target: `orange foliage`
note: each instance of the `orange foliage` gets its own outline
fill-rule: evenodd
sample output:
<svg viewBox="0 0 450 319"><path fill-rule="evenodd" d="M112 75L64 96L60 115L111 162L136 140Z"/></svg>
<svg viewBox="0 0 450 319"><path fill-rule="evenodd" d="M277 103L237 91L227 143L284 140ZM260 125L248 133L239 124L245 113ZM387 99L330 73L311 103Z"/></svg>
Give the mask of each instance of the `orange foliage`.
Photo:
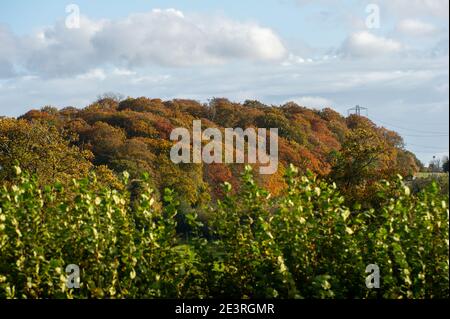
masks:
<svg viewBox="0 0 450 319"><path fill-rule="evenodd" d="M77 146L84 150L91 149L95 156L95 164L99 165L103 164L117 171L124 169L130 170L136 176L143 172L148 172L160 187L185 183L177 188L189 193L190 202L196 202L202 195L205 189L203 179L207 182L215 194L221 194L220 184L226 181L230 182L236 191L238 187L238 178L243 169L243 164L226 165L222 164L202 165L187 164L175 165L169 160L169 152L174 143L168 139L174 127L184 127L192 130L192 120L197 119L202 121L203 128L216 127L223 131L225 127L255 128L262 127L279 127L279 169L276 174L269 176L261 176L258 180L274 194L283 187L282 175L285 167L291 163L300 168L303 172L308 169L320 175L328 175L334 162L334 154L342 151L342 145L348 142L348 135L358 129L367 130L387 145L379 157L376 169L377 177L398 172L406 176L417 169L417 160L414 155L403 150L403 140L397 133L378 127L367 118L352 115L346 118L330 108L319 110L308 109L291 102L279 107L265 105L257 101L247 101L243 104L235 103L223 98L214 98L206 105L193 100L179 99L168 101L143 97L126 99L120 102L115 98L106 97L99 100L84 109L80 110L71 107L60 110L50 107L30 111L21 117L26 120L45 122L79 136Z"/></svg>

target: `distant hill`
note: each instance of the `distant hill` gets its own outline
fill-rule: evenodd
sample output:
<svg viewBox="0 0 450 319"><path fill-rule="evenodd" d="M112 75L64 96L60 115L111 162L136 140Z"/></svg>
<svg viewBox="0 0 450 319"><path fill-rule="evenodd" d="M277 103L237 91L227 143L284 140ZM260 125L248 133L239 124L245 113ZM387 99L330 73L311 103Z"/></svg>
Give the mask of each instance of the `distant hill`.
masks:
<svg viewBox="0 0 450 319"><path fill-rule="evenodd" d="M231 102L223 98L212 99L208 104L202 104L196 101L179 99L168 101L143 97L126 99L121 101L106 96L83 109L68 107L60 110L50 107L30 111L20 118L31 122L40 121L57 128L67 136L75 136L71 143L75 144L81 151L91 151L93 156L90 160L95 166L104 165L116 172L128 171L133 179L138 179L143 172L148 172L157 190L167 187L173 188L182 195L188 205L197 206L205 197L221 195L221 183L228 181L238 190L238 178L243 169L242 164L219 164L203 165L185 164L177 165L171 162L169 155L173 143L169 139L171 131L177 127L191 128L193 120L201 119L204 127L230 128L239 127L244 129L249 127L264 128L279 128L279 154L280 166L277 174L257 177L260 183L275 194L284 186L283 176L286 166L291 163L303 171L309 170L324 177L331 173L336 161L336 157L347 137L352 131L363 128L384 142L383 155L378 157L375 169L379 179L397 173L405 176L412 175L419 170L420 163L414 155L403 148L403 140L397 133L377 126L368 119L354 115L344 117L330 108L316 110L289 103L279 106L269 106L256 101L247 101L243 104Z"/></svg>

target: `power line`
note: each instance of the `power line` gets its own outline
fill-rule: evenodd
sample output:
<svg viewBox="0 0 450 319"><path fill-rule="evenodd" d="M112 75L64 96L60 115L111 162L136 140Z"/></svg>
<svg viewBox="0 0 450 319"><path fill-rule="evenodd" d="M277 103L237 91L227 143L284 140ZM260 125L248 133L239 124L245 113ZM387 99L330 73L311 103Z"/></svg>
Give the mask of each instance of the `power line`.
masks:
<svg viewBox="0 0 450 319"><path fill-rule="evenodd" d="M407 149L410 151L417 153L424 153L429 154L440 153L444 153L449 152L449 149L437 149L433 150L429 149Z"/></svg>
<svg viewBox="0 0 450 319"><path fill-rule="evenodd" d="M420 150L408 150L417 156L418 155L422 156L426 156L428 158L432 157L430 156L435 156L438 154L440 154L444 156L448 154L449 152L448 150L440 151L421 150Z"/></svg>
<svg viewBox="0 0 450 319"><path fill-rule="evenodd" d="M438 135L440 134L432 135L415 135L405 134L401 134L402 136L407 137L411 137L428 138L444 137L448 137L450 135L448 134L442 134Z"/></svg>
<svg viewBox="0 0 450 319"><path fill-rule="evenodd" d="M376 118L372 117L375 120L383 124L391 126L398 129L414 132L419 133L429 134L442 135L448 136L448 132L443 132L429 131L425 131L414 129L402 127L397 125L385 122Z"/></svg>
<svg viewBox="0 0 450 319"><path fill-rule="evenodd" d="M445 149L445 150L439 147L435 147L431 146L421 145L409 143L407 143L406 146L412 146L419 147L425 149L433 150L444 151L448 151L448 149Z"/></svg>

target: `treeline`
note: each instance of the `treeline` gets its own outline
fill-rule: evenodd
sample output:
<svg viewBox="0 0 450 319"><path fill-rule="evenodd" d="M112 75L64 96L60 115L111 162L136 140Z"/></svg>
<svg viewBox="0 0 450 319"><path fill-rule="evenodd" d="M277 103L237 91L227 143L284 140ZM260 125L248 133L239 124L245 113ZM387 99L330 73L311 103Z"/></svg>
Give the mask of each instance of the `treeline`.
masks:
<svg viewBox="0 0 450 319"><path fill-rule="evenodd" d="M134 199L127 187L118 189L102 184L94 173L84 179L75 179L66 185L55 182L42 187L37 179L15 166L12 181L0 189L0 298L334 298L449 298L449 275L448 268L449 234L448 195L442 195L435 183L416 194L411 193L399 177L392 181L375 182L372 205L368 210L356 205L351 209L346 206L337 186L326 182L311 173L302 176L294 166L288 167L285 173L285 186L276 197L256 184L249 166L244 171L239 195L233 194L231 184L224 183L222 199L209 202L204 208L211 218L203 223L194 211L180 216L189 229L182 237L177 231L180 214L180 203L172 190L166 189L159 203L150 185L148 175L142 176L140 193ZM366 266L376 264L380 270L380 289L366 288ZM80 270L80 289L68 289L65 269L69 265L77 265ZM129 175L125 173L119 182L129 186Z"/></svg>
<svg viewBox="0 0 450 319"><path fill-rule="evenodd" d="M331 109L313 110L291 103L280 106L269 106L256 101L250 101L240 104L217 98L205 104L190 100L163 101L159 99L139 98L120 99L106 95L84 109L69 107L59 110L50 106L29 112L17 119L0 119L0 164L4 169L0 171L0 179L7 181L12 175L12 168L17 160L23 169L36 174L44 184L58 179L62 184L76 177L84 177L88 171L94 171L107 184L117 184L117 175L124 171L129 172L132 180L138 180L143 173L148 173L158 198L165 188L174 189L183 205L194 208L223 195L220 185L224 182L229 182L237 192L240 188L239 177L246 165L228 164L196 165L187 164L176 165L168 158L173 144L169 139L170 134L176 126L191 129L193 120L199 119L205 127L230 128L278 128L280 136L279 143L279 154L280 166L277 174L257 177L257 182L275 195L286 185L283 176L289 164L294 164L303 173L309 170L322 177L336 182L349 201L365 202L370 199L373 184L381 179L392 179L397 173L407 178L419 170L421 165L413 154L405 150L403 140L397 133L377 126L366 118L353 115L346 118Z"/></svg>

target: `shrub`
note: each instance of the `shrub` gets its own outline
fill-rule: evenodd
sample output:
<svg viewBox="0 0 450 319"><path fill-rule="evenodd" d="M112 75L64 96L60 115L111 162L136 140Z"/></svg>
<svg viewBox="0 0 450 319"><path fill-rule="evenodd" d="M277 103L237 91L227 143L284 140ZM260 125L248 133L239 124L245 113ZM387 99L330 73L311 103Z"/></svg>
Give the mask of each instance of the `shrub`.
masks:
<svg viewBox="0 0 450 319"><path fill-rule="evenodd" d="M245 169L239 194L232 192L231 184L225 183L223 199L208 203L197 211L209 215L204 224L199 221L196 211L186 210L181 218L179 212L183 205L173 191L166 189L162 197L162 203L157 203L144 175L139 195L131 200L128 191L102 186L93 174L64 187L58 183L41 187L37 180L15 167L18 178L0 189L0 298L214 298L221 297L244 298L449 298L448 258L449 242L448 194L442 195L436 182L416 194L411 192L399 176L394 182L383 181L376 184L373 195L376 205L367 209L358 204L349 210L336 185L320 180L312 172L300 177L292 165L286 172L287 186L279 196L274 197L255 183L250 166ZM366 289L366 266L373 263L380 267L381 289ZM71 264L79 265L81 272L81 285L79 289L67 289L65 268ZM177 234L177 219L188 229L183 237ZM124 173L122 184L128 184L128 174Z"/></svg>

